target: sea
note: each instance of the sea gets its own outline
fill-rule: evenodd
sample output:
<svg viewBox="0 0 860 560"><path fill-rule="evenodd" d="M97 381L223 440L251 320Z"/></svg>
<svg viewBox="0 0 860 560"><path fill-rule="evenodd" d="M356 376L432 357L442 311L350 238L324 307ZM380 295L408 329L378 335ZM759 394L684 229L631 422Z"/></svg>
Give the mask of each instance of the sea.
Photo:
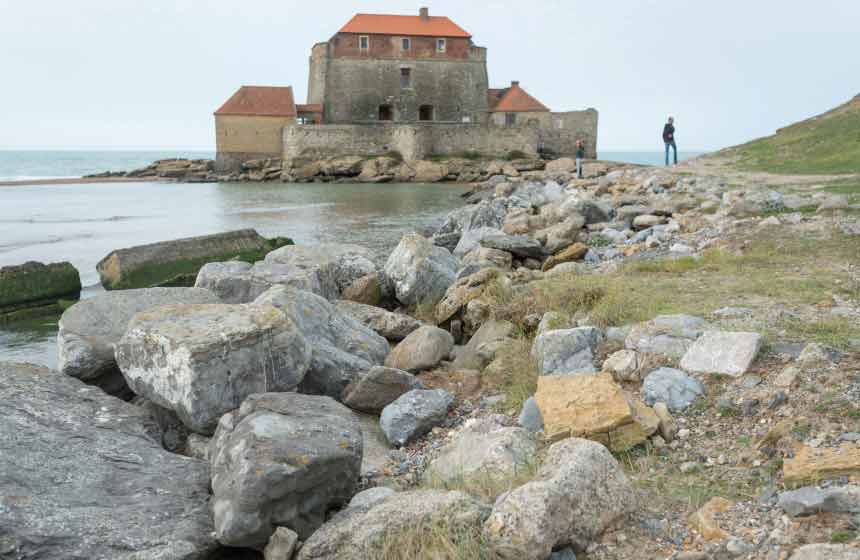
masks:
<svg viewBox="0 0 860 560"><path fill-rule="evenodd" d="M462 205L463 185L437 184L323 184L223 183L190 184L153 182L0 186L0 267L34 261L47 263L69 261L79 270L84 288L82 299L102 292L95 266L99 260L115 249L173 239L253 227L265 237L287 236L299 243L344 242L360 244L373 250L381 263L405 232L428 231L440 224L448 212ZM157 159L178 158L213 158L212 151L72 151L0 150L0 181L70 178L99 172L129 170L145 166ZM48 317L0 326L0 361L16 361L56 367L57 317ZM603 152L600 159L655 165L662 164L663 152Z"/></svg>

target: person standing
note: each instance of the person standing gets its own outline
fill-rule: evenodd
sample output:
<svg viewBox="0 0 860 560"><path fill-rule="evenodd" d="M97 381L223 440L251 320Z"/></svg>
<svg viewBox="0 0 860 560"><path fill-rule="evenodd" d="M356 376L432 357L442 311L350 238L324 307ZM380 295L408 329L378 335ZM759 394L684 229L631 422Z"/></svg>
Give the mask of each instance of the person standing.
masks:
<svg viewBox="0 0 860 560"><path fill-rule="evenodd" d="M581 139L577 139L575 144L576 148L575 156L576 168L576 176L579 180L583 178L583 160L585 157L585 150L583 141Z"/></svg>
<svg viewBox="0 0 860 560"><path fill-rule="evenodd" d="M674 118L670 116L667 123L665 124L662 135L665 146L665 165L669 167L669 151L671 146L673 152L674 160L674 164L678 164L677 153L677 149L674 136L675 131L674 122Z"/></svg>

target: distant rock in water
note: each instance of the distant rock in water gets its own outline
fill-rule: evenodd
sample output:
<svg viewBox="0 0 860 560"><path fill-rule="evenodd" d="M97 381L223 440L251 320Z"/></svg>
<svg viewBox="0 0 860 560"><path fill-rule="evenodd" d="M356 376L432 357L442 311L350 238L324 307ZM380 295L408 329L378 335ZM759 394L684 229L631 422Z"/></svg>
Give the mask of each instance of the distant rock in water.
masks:
<svg viewBox="0 0 860 560"><path fill-rule="evenodd" d="M292 244L292 240L285 238L266 239L252 229L247 229L210 235L186 238L115 250L101 260L97 265L102 285L108 290L165 286L193 286L198 272L203 265L211 262L235 260L254 262L263 259L268 252L283 246Z"/></svg>
<svg viewBox="0 0 860 560"><path fill-rule="evenodd" d="M146 410L110 396L75 379L33 365L0 363L0 477L0 494L3 498L0 528L0 555L4 558L38 558L47 560L75 558L150 559L192 560L213 557L218 547L213 536L213 525L209 508L209 469L203 461L168 453L159 444L159 429Z"/></svg>
<svg viewBox="0 0 860 560"><path fill-rule="evenodd" d="M81 290L81 283L78 271L68 262L45 264L38 262L28 262L22 265L0 268L0 323L39 314L59 311L58 301L62 299L77 300Z"/></svg>

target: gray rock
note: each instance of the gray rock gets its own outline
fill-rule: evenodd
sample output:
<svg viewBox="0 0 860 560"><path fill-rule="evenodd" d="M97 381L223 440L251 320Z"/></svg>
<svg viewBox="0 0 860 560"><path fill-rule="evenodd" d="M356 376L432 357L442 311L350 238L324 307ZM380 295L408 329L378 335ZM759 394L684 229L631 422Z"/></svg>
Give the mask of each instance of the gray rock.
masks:
<svg viewBox="0 0 860 560"><path fill-rule="evenodd" d="M635 351L624 349L615 352L606 358L602 366L602 371L612 373L613 377L618 381L638 381L639 375L640 360L638 355Z"/></svg>
<svg viewBox="0 0 860 560"><path fill-rule="evenodd" d="M379 416L361 413L356 413L361 428L363 441L363 451L361 469L361 475L363 479L371 479L382 476L389 459L389 455L392 449L380 425Z"/></svg>
<svg viewBox="0 0 860 560"><path fill-rule="evenodd" d="M339 299L335 304L337 310L351 316L380 335L391 341L400 341L421 326L421 322L406 314L390 312L378 307Z"/></svg>
<svg viewBox="0 0 860 560"><path fill-rule="evenodd" d="M635 493L618 463L604 445L575 437L553 444L548 450L546 459L535 479L505 494L496 501L491 514L484 525L484 535L490 548L504 558L514 558L526 560L545 560L555 548L571 546L582 551L613 522L635 508Z"/></svg>
<svg viewBox="0 0 860 560"><path fill-rule="evenodd" d="M537 327L537 334L539 335L552 330L569 329L572 325L572 321L570 316L566 313L555 311L549 311L544 313Z"/></svg>
<svg viewBox="0 0 860 560"><path fill-rule="evenodd" d="M161 305L184 303L217 303L218 299L214 294L206 290L191 288L150 288L107 292L78 302L65 311L59 321L58 344L58 368L59 372L100 387L110 394L127 395L129 390L117 366L114 354L114 346L123 336L130 320L135 314Z"/></svg>
<svg viewBox="0 0 860 560"><path fill-rule="evenodd" d="M366 373L358 378L345 388L342 397L342 402L352 409L375 413L379 413L389 404L405 393L415 389L422 389L423 385L414 375L402 370L379 366L374 366Z"/></svg>
<svg viewBox="0 0 860 560"><path fill-rule="evenodd" d="M602 341L603 336L600 330L592 327L580 327L578 328L546 331L535 338L532 348L531 353L537 363L539 375L556 375L586 373L592 373L596 371L593 363L595 347Z"/></svg>
<svg viewBox="0 0 860 560"><path fill-rule="evenodd" d="M576 560L576 555L574 551L571 547L565 547L564 549L554 552L550 555L549 560Z"/></svg>
<svg viewBox="0 0 860 560"><path fill-rule="evenodd" d="M334 243L328 243L312 246L288 245L267 254L264 262L288 265L317 278L322 289L318 294L328 299L335 299L357 279L377 272L377 268L373 261L374 256L371 250L357 245Z"/></svg>
<svg viewBox="0 0 860 560"><path fill-rule="evenodd" d="M72 558L106 558L122 560L195 560L209 557L217 548L208 507L208 468L204 462L164 451L158 441L158 428L144 409L110 396L71 377L32 365L0 363L0 474L0 511L0 557L11 558L67 559Z"/></svg>
<svg viewBox="0 0 860 560"><path fill-rule="evenodd" d="M453 253L462 235L460 231L444 233L435 233L430 239L433 244L444 248Z"/></svg>
<svg viewBox="0 0 860 560"><path fill-rule="evenodd" d="M518 425L532 432L538 432L543 430L544 426L542 416L539 408L534 397L529 397L524 403L520 414L518 418Z"/></svg>
<svg viewBox="0 0 860 560"><path fill-rule="evenodd" d="M788 560L860 560L860 549L852 547L848 545L836 544L810 544L799 547Z"/></svg>
<svg viewBox="0 0 860 560"><path fill-rule="evenodd" d="M520 427L506 427L502 422L504 417L490 417L468 420L439 451L430 463L424 475L429 480L445 483L477 475L495 478L503 478L516 472L526 470L534 463L537 450L537 443L531 433Z"/></svg>
<svg viewBox="0 0 860 560"><path fill-rule="evenodd" d="M311 394L324 394L336 399L340 398L346 386L375 365L381 365L390 348L386 340L351 316L340 312L335 306L320 296L282 286L275 286L255 300L254 305L272 306L281 311L306 339L311 350L311 361L308 369L298 388L300 392Z"/></svg>
<svg viewBox="0 0 860 560"><path fill-rule="evenodd" d="M728 375L736 377L744 374L748 369L756 357L761 346L761 334L748 332L732 332L713 331L705 333L695 341L684 355L679 366L686 371L697 373L712 373Z"/></svg>
<svg viewBox="0 0 860 560"><path fill-rule="evenodd" d="M397 300L405 305L436 304L444 295L446 290L457 279L458 259L444 248L432 245L427 239L417 234L405 235L389 257L385 266L385 274L392 284Z"/></svg>
<svg viewBox="0 0 860 560"><path fill-rule="evenodd" d="M406 393L384 408L380 417L380 424L389 442L393 445L402 446L420 437L445 420L449 409L454 401L454 396L442 389L433 390L414 390Z"/></svg>
<svg viewBox="0 0 860 560"><path fill-rule="evenodd" d="M637 350L645 353L656 354L681 359L693 343L707 329L707 324L702 318L686 315L660 315L649 321L633 326L624 343L628 349Z"/></svg>
<svg viewBox="0 0 860 560"><path fill-rule="evenodd" d="M456 256L461 258L470 253L480 248L482 239L488 236L505 235L499 228L482 227L464 231L461 236L456 246L452 252Z"/></svg>
<svg viewBox="0 0 860 560"><path fill-rule="evenodd" d="M348 505L349 508L367 508L378 503L395 494L395 490L387 487L373 487L358 493L351 500Z"/></svg>
<svg viewBox="0 0 860 560"><path fill-rule="evenodd" d="M142 397L136 397L132 403L143 408L157 424L161 435L160 440L162 447L167 450L174 453L183 453L187 446L187 441L191 432L188 429L182 422L174 411L162 407Z"/></svg>
<svg viewBox="0 0 860 560"><path fill-rule="evenodd" d="M134 315L126 333L116 346L116 359L130 388L137 394L175 412L186 426L197 433L211 435L221 415L238 407L245 398L252 393L294 390L303 379L311 363L311 348L292 321L272 306L200 304L164 306Z"/></svg>
<svg viewBox="0 0 860 560"><path fill-rule="evenodd" d="M511 322L504 321L489 320L480 327L458 354L452 366L457 369L482 369L492 361L500 343L503 344L515 335L516 328Z"/></svg>
<svg viewBox="0 0 860 560"><path fill-rule="evenodd" d="M333 560L367 558L378 552L378 546L385 536L414 528L425 523L431 526L443 524L455 531L468 529L479 525L486 517L489 510L473 497L461 492L448 492L432 490L399 492L381 501L364 506L349 508L337 514L306 541L298 555L297 560Z"/></svg>
<svg viewBox="0 0 860 560"><path fill-rule="evenodd" d="M328 290L323 287L318 276L311 271L298 269L291 265L261 261L253 264L239 261L208 263L202 267L198 273L195 285L199 288L205 288L216 294L221 302L232 304L249 303L274 286L282 285L322 295L334 296L330 286Z"/></svg>
<svg viewBox="0 0 860 560"><path fill-rule="evenodd" d="M238 410L223 415L210 447L214 522L218 540L225 545L262 548L279 525L289 527L306 540L324 521L326 512L333 507L347 503L352 496L359 476L362 457L362 436L357 417L350 410L328 397L285 393L267 393L251 395Z"/></svg>
<svg viewBox="0 0 860 560"><path fill-rule="evenodd" d="M410 334L394 348L385 360L385 366L411 372L418 372L435 367L442 360L447 358L453 349L454 343L452 335L447 331L431 326L423 326Z"/></svg>
<svg viewBox="0 0 860 560"><path fill-rule="evenodd" d="M791 516L813 515L821 512L838 513L860 513L860 486L837 486L825 488L819 488L812 485L795 490L780 493L778 499L778 506Z"/></svg>
<svg viewBox="0 0 860 560"><path fill-rule="evenodd" d="M522 258L529 258L542 259L544 256L544 251L542 245L537 241L529 237L522 235L507 235L499 232L499 234L483 235L480 240L480 245L484 247L505 251Z"/></svg>
<svg viewBox="0 0 860 560"><path fill-rule="evenodd" d="M507 207L505 201L500 199L482 200L478 204L461 207L449 213L436 235L447 233L467 231L484 227L488 227L497 229L501 228L507 213Z"/></svg>
<svg viewBox="0 0 860 560"><path fill-rule="evenodd" d="M673 368L663 367L648 374L644 379L642 386L642 397L646 404L651 406L658 402L664 402L672 412L683 411L691 405L697 398L705 393L705 389L701 382L689 376L682 371Z"/></svg>
<svg viewBox="0 0 860 560"><path fill-rule="evenodd" d="M285 527L278 527L269 540L263 552L264 560L292 560L296 547L298 543L298 535L290 529Z"/></svg>
<svg viewBox="0 0 860 560"><path fill-rule="evenodd" d="M190 432L186 441L186 446L184 454L193 458L203 460L209 463L209 450L211 438Z"/></svg>

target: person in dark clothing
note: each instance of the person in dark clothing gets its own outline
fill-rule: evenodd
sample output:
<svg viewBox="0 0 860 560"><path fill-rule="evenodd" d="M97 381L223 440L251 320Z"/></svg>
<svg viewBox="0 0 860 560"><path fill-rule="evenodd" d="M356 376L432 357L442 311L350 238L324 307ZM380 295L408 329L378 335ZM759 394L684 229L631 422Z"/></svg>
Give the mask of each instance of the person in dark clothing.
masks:
<svg viewBox="0 0 860 560"><path fill-rule="evenodd" d="M669 167L669 151L671 146L673 152L674 160L674 164L678 164L677 155L677 149L674 136L675 130L673 117L670 116L667 123L665 124L662 135L665 146L665 165Z"/></svg>
<svg viewBox="0 0 860 560"><path fill-rule="evenodd" d="M575 154L576 168L576 175L578 179L583 179L583 160L585 157L585 149L583 141L580 139L576 139L576 150Z"/></svg>

